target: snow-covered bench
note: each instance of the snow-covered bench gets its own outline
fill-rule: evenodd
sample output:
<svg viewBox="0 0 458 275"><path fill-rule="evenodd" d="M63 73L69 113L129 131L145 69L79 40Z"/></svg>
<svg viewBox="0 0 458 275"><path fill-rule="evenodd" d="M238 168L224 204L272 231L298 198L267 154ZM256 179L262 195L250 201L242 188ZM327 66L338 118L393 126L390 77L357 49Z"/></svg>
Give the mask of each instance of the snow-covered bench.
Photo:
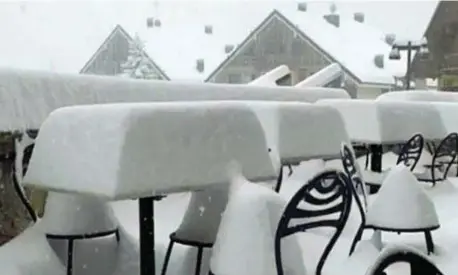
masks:
<svg viewBox="0 0 458 275"><path fill-rule="evenodd" d="M53 191L48 197L48 201L57 196L61 196L60 203L64 202L61 195L53 192L62 192L76 194L73 198L75 204L94 196L109 200L149 197L160 194L173 192L202 190L208 187L228 184L235 170L241 172L244 176L253 181L277 179L278 171L277 154L266 140L264 129L257 114L250 105L242 102L176 102L174 103L133 103L67 107L57 110L50 115L41 128L24 182L26 184ZM90 224L86 221L102 219L99 214L104 211L88 210L70 206L89 215L82 224ZM44 222L49 215L65 216L64 208L54 207L54 212L49 207L45 212ZM153 252L151 245L143 242L142 255ZM74 212L65 217L67 222ZM146 267L150 272L153 267L150 265ZM91 217L92 213L97 214L97 218ZM71 204L71 196L66 199Z"/></svg>

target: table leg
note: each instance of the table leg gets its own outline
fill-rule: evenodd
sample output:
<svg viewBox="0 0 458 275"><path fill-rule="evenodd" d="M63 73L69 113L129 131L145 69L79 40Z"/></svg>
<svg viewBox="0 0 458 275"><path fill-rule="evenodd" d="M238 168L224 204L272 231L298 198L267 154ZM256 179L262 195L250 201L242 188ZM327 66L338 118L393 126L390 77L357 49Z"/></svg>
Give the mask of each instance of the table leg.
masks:
<svg viewBox="0 0 458 275"><path fill-rule="evenodd" d="M425 236L426 243L428 254L429 255L430 253L434 253L434 244L432 238L431 232L430 231L426 231L424 232Z"/></svg>
<svg viewBox="0 0 458 275"><path fill-rule="evenodd" d="M154 197L148 197L146 198L139 198L139 206L140 248L140 275L155 275L155 248L154 215Z"/></svg>

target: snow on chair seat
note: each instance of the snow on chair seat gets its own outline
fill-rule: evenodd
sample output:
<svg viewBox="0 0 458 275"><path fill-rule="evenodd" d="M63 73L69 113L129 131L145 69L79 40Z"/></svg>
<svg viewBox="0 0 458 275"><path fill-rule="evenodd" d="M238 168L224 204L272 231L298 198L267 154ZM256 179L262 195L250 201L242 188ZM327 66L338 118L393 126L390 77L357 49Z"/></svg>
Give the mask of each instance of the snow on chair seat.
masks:
<svg viewBox="0 0 458 275"><path fill-rule="evenodd" d="M56 191L96 195L111 199L120 199L144 197L165 193L198 190L216 184L220 184L228 181L227 167L232 163L238 163L242 167L244 176L252 180L271 180L276 178L277 172L271 160L263 129L256 114L245 104L234 102L177 102L175 103L144 103L114 104L68 107L57 110L50 115L41 128L24 182L31 185Z"/></svg>
<svg viewBox="0 0 458 275"><path fill-rule="evenodd" d="M149 102L223 100L253 100L313 102L323 98L351 98L344 89L316 87L301 88L282 86L269 86L202 83L195 83L171 81L137 80L116 77L73 74L62 74L22 70L0 69L0 101L2 108L0 108L0 130L38 129L49 114L54 110L61 107L77 105L127 102Z"/></svg>

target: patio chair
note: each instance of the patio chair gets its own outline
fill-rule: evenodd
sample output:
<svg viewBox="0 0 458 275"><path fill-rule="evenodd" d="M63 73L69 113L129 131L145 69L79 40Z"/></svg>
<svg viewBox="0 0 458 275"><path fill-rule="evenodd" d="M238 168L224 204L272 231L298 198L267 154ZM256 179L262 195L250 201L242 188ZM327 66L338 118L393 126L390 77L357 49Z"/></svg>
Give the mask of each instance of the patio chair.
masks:
<svg viewBox="0 0 458 275"><path fill-rule="evenodd" d="M420 159L423 150L424 144L424 137L420 134L414 134L401 148L398 157L396 161L396 165L402 163L413 172L418 163ZM363 173L363 178L369 187L369 194L377 193L386 175L387 171L377 172L365 170Z"/></svg>
<svg viewBox="0 0 458 275"><path fill-rule="evenodd" d="M404 145L401 149L396 165L397 164L403 163L405 166L409 167L412 172L415 168L421 156L422 150L423 152L424 143L424 139L422 135L420 134L416 134L410 138Z"/></svg>
<svg viewBox="0 0 458 275"><path fill-rule="evenodd" d="M212 248L215 241L221 219L222 214L225 209L228 199L230 184L220 186L214 187L207 190L193 193L186 212L180 225L176 231L171 234L169 243L162 268L161 275L166 274L173 247L175 243L197 248L197 257L194 275L199 275L201 270L204 248Z"/></svg>
<svg viewBox="0 0 458 275"><path fill-rule="evenodd" d="M410 268L410 274L413 275L421 274L424 275L444 275L435 264L425 255L405 245L396 244L390 247L385 248L383 252L379 256L375 263L366 274L369 275L386 275L387 273L383 271L394 264L401 263L405 263L409 264Z"/></svg>
<svg viewBox="0 0 458 275"><path fill-rule="evenodd" d="M439 145L434 151L431 164L426 166L427 170L421 174L416 174L418 180L425 182L432 182L433 186L435 186L437 182L445 180L452 165L455 161L457 157L458 151L458 133L450 133L441 141ZM442 172L438 173L438 169L443 163L445 166L445 168Z"/></svg>
<svg viewBox="0 0 458 275"><path fill-rule="evenodd" d="M349 216L354 192L351 181L347 178L343 172L331 170L322 172L316 176L301 188L292 198L287 205L279 222L275 237L275 261L278 275L284 275L284 271L282 262L281 243L283 238L287 237L300 232L305 232L312 229L322 227L327 227L336 228L335 232L327 244L320 258L316 268L316 274L320 275L324 266L326 260L341 234ZM303 219L311 219L304 222L289 223L293 220ZM304 202L312 207L309 209L303 209ZM333 216L329 216L337 213L337 217Z"/></svg>
<svg viewBox="0 0 458 275"><path fill-rule="evenodd" d="M347 144L343 143L341 150L341 155L342 163L344 170L347 175L351 180L358 195L358 192L363 198L364 205L366 209L368 205L367 198L367 194L366 187L361 174L357 163L355 157L352 152L350 148Z"/></svg>

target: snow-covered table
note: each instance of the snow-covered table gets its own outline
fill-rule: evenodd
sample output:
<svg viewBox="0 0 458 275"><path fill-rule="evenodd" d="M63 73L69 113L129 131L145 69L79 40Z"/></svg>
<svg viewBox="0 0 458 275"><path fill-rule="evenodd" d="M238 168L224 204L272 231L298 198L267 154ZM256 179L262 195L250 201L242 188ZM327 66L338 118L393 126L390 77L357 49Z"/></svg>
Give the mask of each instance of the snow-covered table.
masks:
<svg viewBox="0 0 458 275"><path fill-rule="evenodd" d="M399 165L390 170L381 187L376 198L369 207L367 213L364 227L376 230L396 232L424 232L428 252L434 252L434 245L432 240L431 231L438 229L440 226L438 216L433 202L422 188L413 173L407 167Z"/></svg>
<svg viewBox="0 0 458 275"><path fill-rule="evenodd" d="M240 170L246 178L254 181L273 180L278 176L278 155L269 148L263 127L257 115L249 105L239 102L214 102L136 103L77 106L58 109L51 114L42 125L29 166L24 183L52 191L102 197L108 200L119 200L139 197L140 229L141 275L154 274L154 224L153 197L157 195L185 191L195 191L231 181L232 171Z"/></svg>
<svg viewBox="0 0 458 275"><path fill-rule="evenodd" d="M325 99L317 101L318 103L336 108L341 114L344 120L350 139L355 142L371 144L372 157L371 160L371 171L364 171L362 177L380 182L384 178L381 174L382 170L382 144L398 144L403 143L417 133L421 133L426 140L441 140L449 133L444 124L439 111L432 104L425 102L391 101L357 100Z"/></svg>
<svg viewBox="0 0 458 275"><path fill-rule="evenodd" d="M0 130L9 131L32 129L38 129L49 114L54 110L61 107L77 105L128 102L149 102L223 100L253 100L313 102L323 98L351 98L345 90L325 87L304 87L304 88L281 86L218 84L191 82L143 80L136 80L117 77L84 75L78 74L60 74L44 72L4 69L0 69Z"/></svg>
<svg viewBox="0 0 458 275"><path fill-rule="evenodd" d="M266 136L270 141L272 149L278 152L282 166L295 165L299 165L303 161L318 158L322 158L326 159L339 157L340 151L341 142L349 142L349 138L342 118L339 112L332 107L319 105L295 102L265 102L245 101L245 103L251 106L259 116L266 132ZM278 192L280 188L284 171L280 170L275 190Z"/></svg>

